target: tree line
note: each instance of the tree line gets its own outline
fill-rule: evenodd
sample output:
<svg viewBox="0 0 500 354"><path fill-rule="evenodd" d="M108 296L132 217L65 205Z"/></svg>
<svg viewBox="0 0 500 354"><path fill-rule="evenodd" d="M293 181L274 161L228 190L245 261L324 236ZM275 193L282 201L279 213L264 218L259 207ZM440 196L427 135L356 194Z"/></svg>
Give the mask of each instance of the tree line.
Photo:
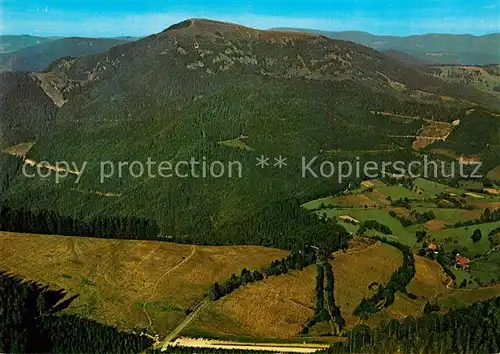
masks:
<svg viewBox="0 0 500 354"><path fill-rule="evenodd" d="M156 221L145 218L139 218L132 216L101 216L85 219L83 216L79 218L71 216L62 215L57 212L48 210L41 210L13 209L3 205L0 209L0 230L12 232L57 235L128 239L165 240L159 234L159 230Z"/></svg>
<svg viewBox="0 0 500 354"><path fill-rule="evenodd" d="M462 221L458 222L453 225L453 228L456 228L466 226L470 226L485 223L500 221L500 209L495 209L497 210L492 211L488 208L486 208L480 218L475 220L470 220Z"/></svg>
<svg viewBox="0 0 500 354"><path fill-rule="evenodd" d="M258 270L250 271L244 268L239 275L232 274L230 278L221 283L215 282L209 289L208 296L211 300L215 301L241 287L241 286L268 278L272 276L276 276L288 273L289 270L301 270L312 264L316 261L316 252L312 247L308 246L303 249L298 251L292 251L290 255L279 260L275 260L266 268L262 270Z"/></svg>
<svg viewBox="0 0 500 354"><path fill-rule="evenodd" d="M403 227L407 227L412 225L421 224L431 220L435 219L436 217L433 211L429 211L421 213L413 210L410 214L414 217L414 220L408 219L404 217L398 215L395 211L391 210L389 213L390 216L396 219L400 222Z"/></svg>
<svg viewBox="0 0 500 354"><path fill-rule="evenodd" d="M220 229L206 232L194 232L190 234L163 236L155 219L132 216L110 215L103 215L88 217L81 215L64 215L55 210L15 208L4 204L0 209L0 230L14 232L107 238L157 240L182 243L212 245L245 244L259 245L289 250L296 250L305 249L307 245L317 245L326 250L334 251L347 247L347 232L344 228L333 221L323 219L300 206L300 202L297 199L273 203L258 211L251 214L248 218L222 225Z"/></svg>
<svg viewBox="0 0 500 354"><path fill-rule="evenodd" d="M368 220L362 222L359 229L358 230L358 234L362 235L365 231L370 230L375 230L387 235L392 235L393 233L391 229L387 226L378 222L379 221L373 220Z"/></svg>
<svg viewBox="0 0 500 354"><path fill-rule="evenodd" d="M141 352L152 345L152 340L132 333L121 332L114 327L106 325L74 315L61 314L60 311L68 307L74 297L64 300L66 293L62 290L50 290L45 286L1 272L0 277L0 352L9 353L134 353Z"/></svg>
<svg viewBox="0 0 500 354"><path fill-rule="evenodd" d="M407 293L406 287L410 282L416 273L414 257L410 247L403 245L399 242L376 238L377 239L399 249L403 255L403 264L394 272L386 285L380 285L376 293L370 299L363 298L361 302L355 310L353 314L363 319L365 319L378 312L383 308L391 305L394 301L396 292L399 291Z"/></svg>
<svg viewBox="0 0 500 354"><path fill-rule="evenodd" d="M438 353L498 353L500 349L500 296L483 302L477 302L466 308L452 309L445 314L432 311L419 318L410 316L402 321L393 319L382 323L379 327L372 329L368 326L363 324L344 334L348 341L336 343L328 351L332 353L425 353L433 354Z"/></svg>
<svg viewBox="0 0 500 354"><path fill-rule="evenodd" d="M300 334L305 334L309 332L309 329L317 323L329 321L332 327L332 332L328 335L338 335L345 326L346 322L342 316L340 307L336 305L335 294L335 284L333 268L325 254L320 254L317 261L317 271L315 292L316 294L316 298L315 315L306 324Z"/></svg>

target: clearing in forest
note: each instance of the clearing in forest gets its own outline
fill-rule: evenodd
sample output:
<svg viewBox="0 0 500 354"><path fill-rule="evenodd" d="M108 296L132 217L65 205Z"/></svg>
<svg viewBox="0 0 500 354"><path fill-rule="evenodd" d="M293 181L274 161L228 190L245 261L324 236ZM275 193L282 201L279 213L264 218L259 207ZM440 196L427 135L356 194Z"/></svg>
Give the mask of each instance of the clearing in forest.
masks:
<svg viewBox="0 0 500 354"><path fill-rule="evenodd" d="M196 246L193 253L193 246L163 242L124 240L21 234L0 232L0 269L30 279L48 284L54 288L64 288L70 296L78 294L78 298L71 304L68 311L127 330L138 328L149 328L149 320L143 308L144 303L156 331L161 334L169 333L186 316L185 310L193 306L204 297L206 291L213 282L226 279L233 273L238 273L244 268L257 269L285 256L288 252L276 249L254 246Z"/></svg>
<svg viewBox="0 0 500 354"><path fill-rule="evenodd" d="M242 287L206 308L196 321L192 323L186 334L195 333L223 333L228 335L247 336L253 336L261 338L289 338L297 336L307 321L314 314L315 300L316 265L312 265L301 271L293 271L281 276L274 277ZM364 297L369 297L372 293L374 284L385 284L389 279L391 275L402 263L402 255L399 250L389 245L378 243L361 250L336 253L335 258L332 262L335 279L335 294L336 300L348 325L353 326L359 319L351 314Z"/></svg>

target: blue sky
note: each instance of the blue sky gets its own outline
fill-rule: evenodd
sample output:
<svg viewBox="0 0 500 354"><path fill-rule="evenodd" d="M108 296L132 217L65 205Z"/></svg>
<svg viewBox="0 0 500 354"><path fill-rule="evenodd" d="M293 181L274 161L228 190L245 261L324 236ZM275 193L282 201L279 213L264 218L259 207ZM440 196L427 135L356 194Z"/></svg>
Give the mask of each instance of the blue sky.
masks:
<svg viewBox="0 0 500 354"><path fill-rule="evenodd" d="M198 0L184 1L162 0L98 0L0 0L0 34L27 34L45 36L140 36L159 32L174 23L193 17L201 17L233 22L262 29L277 27L297 27L337 31L344 30L359 30L379 34L406 35L429 33L469 33L477 35L500 32L500 0L379 0L311 0L307 1L285 0L238 0Z"/></svg>

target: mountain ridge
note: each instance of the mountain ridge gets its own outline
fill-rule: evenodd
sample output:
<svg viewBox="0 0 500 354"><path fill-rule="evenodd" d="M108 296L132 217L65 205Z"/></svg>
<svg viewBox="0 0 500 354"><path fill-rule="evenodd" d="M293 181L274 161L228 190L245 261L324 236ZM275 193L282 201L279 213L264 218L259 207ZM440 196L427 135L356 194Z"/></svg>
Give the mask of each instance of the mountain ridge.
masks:
<svg viewBox="0 0 500 354"><path fill-rule="evenodd" d="M445 34L433 33L418 35L401 36L381 35L377 35L361 31L340 31L336 32L330 31L296 28L281 28L281 30L286 30L321 34L334 39L341 39L353 41L373 48L380 51L389 50L394 50L401 51L420 58L444 64L458 64L485 65L489 64L500 63L500 54L497 49L500 45L500 33L493 33L484 35L458 34Z"/></svg>
<svg viewBox="0 0 500 354"><path fill-rule="evenodd" d="M301 156L319 156L324 159L339 161L359 156L361 160L410 160L416 157L412 144L425 122L423 118L449 126L458 119L480 121L492 128L499 119L488 116L489 97L478 91L460 89L367 47L351 42L316 36L257 30L236 25L194 20L140 40L113 47L105 51L77 58L62 58L34 77L27 73L18 75L33 86L33 95L43 95L46 103L48 87L54 89L64 103L59 108L53 103L45 117L32 111L28 132L9 128L4 122L20 120L19 112L26 116L32 109L15 100L16 80L0 75L0 82L8 81L13 94L0 96L2 104L8 108L9 116L0 115L1 129L11 135L4 145L25 142L27 133L36 142L26 157L34 161L73 161L79 166L87 160L88 168L79 181L78 190L70 179L58 184L16 175L4 197L7 204L36 209L49 206L61 213L96 216L110 214L146 216L158 221L164 235L169 235L182 242L195 241L208 243L251 242L272 246L289 236L276 232L262 234L269 223L259 224L259 220L280 219L273 226L286 224L291 219L282 203L308 200L345 190L349 182L322 178L302 178L300 171ZM191 157L213 161L239 161L245 173L244 178L136 178L129 176L99 180L100 161L119 161L189 161ZM494 161L497 153L494 146L486 147L494 138L494 128L471 137L474 150L483 149L480 154L485 160ZM290 169L255 169L256 157L260 156L285 157ZM77 190L106 191L120 197L108 198ZM471 126L463 123L450 134L450 140L458 132ZM352 176L351 183L357 183L361 177ZM476 113L467 115L473 107Z"/></svg>
<svg viewBox="0 0 500 354"><path fill-rule="evenodd" d="M31 45L13 52L5 53L0 53L0 71L40 71L56 60L62 57L69 56L75 57L105 51L111 47L129 42L131 40L125 39L103 38L71 37L66 37L50 40L39 44Z"/></svg>

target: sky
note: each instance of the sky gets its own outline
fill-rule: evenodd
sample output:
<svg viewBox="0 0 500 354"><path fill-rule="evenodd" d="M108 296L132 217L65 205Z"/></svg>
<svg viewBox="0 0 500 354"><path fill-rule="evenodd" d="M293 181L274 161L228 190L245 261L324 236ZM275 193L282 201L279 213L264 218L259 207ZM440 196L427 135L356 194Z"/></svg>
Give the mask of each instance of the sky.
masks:
<svg viewBox="0 0 500 354"><path fill-rule="evenodd" d="M96 37L143 36L159 32L173 24L189 18L206 18L236 23L261 29L280 27L308 28L334 31L355 30L387 35L411 35L429 33L449 33L460 34L465 33L480 35L500 32L500 0L315 0L239 0L193 0L189 1L161 0L27 0L0 0L0 34L25 34L43 36L79 36Z"/></svg>

